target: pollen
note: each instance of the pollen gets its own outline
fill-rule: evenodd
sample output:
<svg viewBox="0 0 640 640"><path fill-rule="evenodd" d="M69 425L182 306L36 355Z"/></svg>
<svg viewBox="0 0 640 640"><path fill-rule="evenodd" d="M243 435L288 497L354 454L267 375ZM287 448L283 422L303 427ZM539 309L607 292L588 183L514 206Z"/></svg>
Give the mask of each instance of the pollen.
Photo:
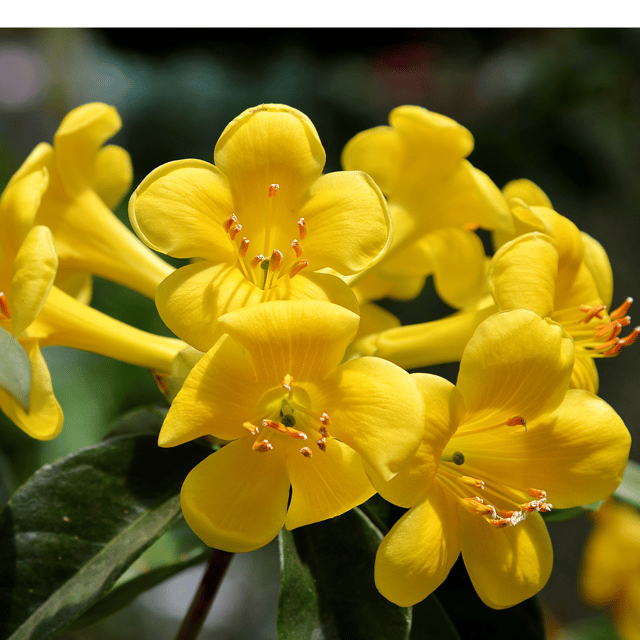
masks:
<svg viewBox="0 0 640 640"><path fill-rule="evenodd" d="M308 447L303 447L300 449L300 453L305 457L310 458L312 457L312 452L310 448Z"/></svg>
<svg viewBox="0 0 640 640"><path fill-rule="evenodd" d="M274 448L273 447L269 442L269 441L265 439L259 442L255 442L251 448L255 451L262 452L266 452L270 451Z"/></svg>

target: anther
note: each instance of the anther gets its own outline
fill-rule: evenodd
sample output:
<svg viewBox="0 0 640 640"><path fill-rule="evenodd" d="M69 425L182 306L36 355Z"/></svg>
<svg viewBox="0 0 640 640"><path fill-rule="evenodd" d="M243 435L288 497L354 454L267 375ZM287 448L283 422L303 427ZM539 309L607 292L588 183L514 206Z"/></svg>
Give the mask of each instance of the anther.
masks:
<svg viewBox="0 0 640 640"><path fill-rule="evenodd" d="M6 297L4 293L0 292L0 310L2 314L6 319L11 318L11 316L8 304Z"/></svg>
<svg viewBox="0 0 640 640"><path fill-rule="evenodd" d="M223 222L223 227L227 233L228 232L229 232L232 226L238 222L237 216L233 212L230 217Z"/></svg>
<svg viewBox="0 0 640 640"><path fill-rule="evenodd" d="M311 458L312 456L312 452L310 448L308 447L303 447L300 449L300 453L304 456L308 458Z"/></svg>
<svg viewBox="0 0 640 640"><path fill-rule="evenodd" d="M303 269L308 266L308 259L303 259L297 262L296 262L292 268L289 273L289 277L292 278L296 275Z"/></svg>
<svg viewBox="0 0 640 640"><path fill-rule="evenodd" d="M308 234L308 230L306 222L304 218L302 218L297 222L299 230L300 240L304 240Z"/></svg>
<svg viewBox="0 0 640 640"><path fill-rule="evenodd" d="M318 447L321 451L326 451L326 437L322 437L324 438L319 439L316 443Z"/></svg>
<svg viewBox="0 0 640 640"><path fill-rule="evenodd" d="M597 327L594 332L594 336L598 339L607 339L616 338L621 331L623 326L627 326L630 322L630 317L626 315L623 319L604 324Z"/></svg>
<svg viewBox="0 0 640 640"><path fill-rule="evenodd" d="M494 517L496 516L496 511L494 507L489 504L485 504L481 498L477 497L473 497L471 498L462 498L463 501L466 502L473 511L481 515L486 515Z"/></svg>
<svg viewBox="0 0 640 640"><path fill-rule="evenodd" d="M265 260L265 258L262 254L258 254L251 260L250 265L254 269L259 265Z"/></svg>
<svg viewBox="0 0 640 640"><path fill-rule="evenodd" d="M307 435L303 432L298 430L291 427L287 427L286 430L287 435L294 439L305 440L307 439Z"/></svg>
<svg viewBox="0 0 640 640"><path fill-rule="evenodd" d="M252 435L257 435L259 432L259 427L247 421L242 424L242 427L246 430Z"/></svg>
<svg viewBox="0 0 640 640"><path fill-rule="evenodd" d="M580 311L586 314L585 317L578 321L578 324L582 322L587 323L595 317L599 319L603 319L606 307L602 303L594 306L582 305L578 307Z"/></svg>
<svg viewBox="0 0 640 640"><path fill-rule="evenodd" d="M239 232L242 228L241 224L237 223L230 229L229 233L231 240L235 240L235 238Z"/></svg>
<svg viewBox="0 0 640 640"><path fill-rule="evenodd" d="M267 419L263 419L262 424L263 427L269 427L283 434L287 432L287 428L283 424Z"/></svg>
<svg viewBox="0 0 640 640"><path fill-rule="evenodd" d="M629 346L635 342L639 336L640 334L640 326L637 326L629 335L622 339L623 343L624 341L624 346Z"/></svg>
<svg viewBox="0 0 640 640"><path fill-rule="evenodd" d="M322 414L320 418L320 422L326 427L330 425L330 419L327 413L326 412Z"/></svg>
<svg viewBox="0 0 640 640"><path fill-rule="evenodd" d="M283 259L283 254L278 250L274 250L270 258L269 263L269 267L272 272L279 270Z"/></svg>
<svg viewBox="0 0 640 640"><path fill-rule="evenodd" d="M269 441L265 439L259 442L255 442L252 447L253 451L264 452L270 451L274 448L273 447L269 442Z"/></svg>
<svg viewBox="0 0 640 640"><path fill-rule="evenodd" d="M468 485L480 490L484 490L484 483L482 480L466 476L461 476L461 480L464 484Z"/></svg>
<svg viewBox="0 0 640 640"><path fill-rule="evenodd" d="M275 196L277 191L280 187L280 185L276 183L269 185L268 193L269 197L273 197Z"/></svg>
<svg viewBox="0 0 640 640"><path fill-rule="evenodd" d="M528 496L529 495L534 498L539 500L542 499L546 499L547 496L546 491L533 488L529 488L528 492Z"/></svg>
<svg viewBox="0 0 640 640"><path fill-rule="evenodd" d="M246 256L248 249L249 244L249 240L245 237L243 237L240 244L239 251L240 256L243 258Z"/></svg>
<svg viewBox="0 0 640 640"><path fill-rule="evenodd" d="M291 384L293 383L294 379L290 374L287 374L283 377L282 386L290 392L291 392Z"/></svg>
<svg viewBox="0 0 640 640"><path fill-rule="evenodd" d="M525 428L525 432L528 432L526 420L520 416L513 416L506 421L506 426L522 426Z"/></svg>
<svg viewBox="0 0 640 640"><path fill-rule="evenodd" d="M297 239L294 239L291 245L295 253L298 258L302 255L303 251L302 247L300 243Z"/></svg>
<svg viewBox="0 0 640 640"><path fill-rule="evenodd" d="M614 310L609 314L612 320L616 320L625 315L633 302L633 298L627 297L625 301L622 305Z"/></svg>

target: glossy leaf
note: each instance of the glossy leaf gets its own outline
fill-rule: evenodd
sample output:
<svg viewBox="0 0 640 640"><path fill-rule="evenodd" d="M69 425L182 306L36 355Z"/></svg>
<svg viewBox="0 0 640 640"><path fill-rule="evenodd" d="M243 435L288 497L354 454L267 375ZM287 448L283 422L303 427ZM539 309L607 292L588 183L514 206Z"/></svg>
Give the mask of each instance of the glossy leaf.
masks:
<svg viewBox="0 0 640 640"><path fill-rule="evenodd" d="M290 531L283 530L280 534L281 584L278 606L278 640L297 640L304 637L319 640L347 639L352 640L407 640L411 625L411 609L400 608L388 601L379 594L374 584L373 571L375 554L383 535L362 512L356 508L339 517Z"/></svg>
<svg viewBox="0 0 640 640"><path fill-rule="evenodd" d="M193 444L169 450L158 448L156 437L144 435L114 438L78 451L51 465L45 465L16 492L0 515L0 600L6 613L0 620L0 638L23 639L46 639L83 613L114 585L117 579L139 555L180 518L179 491L184 478L191 468L207 455L207 449Z"/></svg>
<svg viewBox="0 0 640 640"><path fill-rule="evenodd" d="M26 351L18 341L8 332L0 327L0 387L10 394L22 405L25 410L29 410L29 400L31 384L31 365L29 357Z"/></svg>

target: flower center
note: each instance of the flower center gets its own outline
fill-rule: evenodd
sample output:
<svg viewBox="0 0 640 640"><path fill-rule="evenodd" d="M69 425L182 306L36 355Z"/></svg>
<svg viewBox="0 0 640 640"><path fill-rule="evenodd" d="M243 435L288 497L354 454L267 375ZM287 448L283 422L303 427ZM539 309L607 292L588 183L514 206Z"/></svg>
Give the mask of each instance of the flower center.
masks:
<svg viewBox="0 0 640 640"><path fill-rule="evenodd" d="M607 315L605 306L601 304L590 306L581 304L578 308L584 316L577 321L569 322L561 322L573 338L576 348L587 352L590 357L612 357L617 355L624 347L629 346L635 342L640 334L640 327L636 327L624 338L618 337L624 327L630 325L631 317L626 314L634 300L629 296L622 305ZM554 315L562 316L562 312Z"/></svg>
<svg viewBox="0 0 640 640"><path fill-rule="evenodd" d="M482 517L492 525L498 528L516 525L527 517L532 511L545 512L552 510L552 505L546 502L546 491L530 488L526 490L512 486L500 478L480 470L473 465L473 453L466 455L451 444L450 451L445 450L441 458L437 474L437 479L443 488L453 495L460 504L469 511ZM474 434L495 429L522 426L527 430L526 421L521 416L515 416L501 423L455 433L454 437Z"/></svg>
<svg viewBox="0 0 640 640"><path fill-rule="evenodd" d="M266 416L261 419L246 422L242 425L251 435L256 436L252 449L258 452L267 452L273 450L274 446L271 442L283 437L291 440L306 441L316 439L315 444L322 452L326 451L326 443L329 436L327 428L330 424L328 413L323 413L319 416L307 407L308 401L306 394L302 389L295 389L293 385L294 379L290 374L286 374L283 379L282 386L286 391L284 395L269 403L269 407L265 410ZM299 453L308 458L312 458L313 452L311 447L305 445L300 448Z"/></svg>
<svg viewBox="0 0 640 640"><path fill-rule="evenodd" d="M268 186L267 197L266 217L264 231L263 250L269 257L259 253L252 257L249 251L251 240L245 236L239 236L243 227L234 212L222 225L228 234L234 246L240 268L248 280L252 281L254 285L266 291L277 286L281 279L287 277L292 278L309 265L308 260L301 257L303 253L301 241L305 239L308 233L308 229L304 217L297 222L299 238L294 238L289 247L283 251L272 247L272 236L276 223L276 205L277 193L280 188L279 184L274 183Z"/></svg>

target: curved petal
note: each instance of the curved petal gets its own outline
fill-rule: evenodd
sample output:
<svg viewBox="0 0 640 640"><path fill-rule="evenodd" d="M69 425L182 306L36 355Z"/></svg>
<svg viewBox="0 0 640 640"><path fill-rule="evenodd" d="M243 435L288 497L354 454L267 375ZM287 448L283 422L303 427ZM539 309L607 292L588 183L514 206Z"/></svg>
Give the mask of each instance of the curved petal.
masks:
<svg viewBox="0 0 640 640"><path fill-rule="evenodd" d="M94 164L100 148L105 141L116 133L121 127L121 121L116 109L111 106L101 103L89 103L76 108L66 115L59 127L54 137L54 162L61 177L66 190L71 195L76 195L92 183Z"/></svg>
<svg viewBox="0 0 640 640"><path fill-rule="evenodd" d="M570 383L570 388L575 388L584 389L592 393L597 394L599 385L599 378L597 368L593 358L581 352L577 352Z"/></svg>
<svg viewBox="0 0 640 640"><path fill-rule="evenodd" d="M318 396L311 401L314 407L326 407L330 419L329 434L337 438L359 453L384 481L389 480L408 462L417 449L422 438L424 427L424 402L411 376L404 370L382 359L366 357L346 362L317 383L317 388L308 392Z"/></svg>
<svg viewBox="0 0 640 640"><path fill-rule="evenodd" d="M558 253L549 237L539 233L531 233L517 238L501 247L491 260L488 277L490 289L499 307L504 310L522 308L534 311L543 317L550 316L554 308L556 281L558 277Z"/></svg>
<svg viewBox="0 0 640 640"><path fill-rule="evenodd" d="M54 283L56 287L85 305L90 305L92 294L92 274L88 272L62 268L58 266Z"/></svg>
<svg viewBox="0 0 640 640"><path fill-rule="evenodd" d="M340 306L316 300L294 300L266 302L226 314L218 320L222 330L244 345L252 357L260 379L268 380L273 384L280 385L284 375L289 374L299 381L314 381L320 379L339 364L357 329L359 318L356 314Z"/></svg>
<svg viewBox="0 0 640 640"><path fill-rule="evenodd" d="M358 331L351 344L348 351L349 357L353 356L372 355L375 350L375 341L380 333L388 329L400 326L400 320L395 316L381 307L373 303L369 303L360 308L360 320Z"/></svg>
<svg viewBox="0 0 640 640"><path fill-rule="evenodd" d="M336 172L321 176L310 188L308 196L300 210L300 216L304 218L309 229L307 238L302 241L305 253L313 270L329 267L345 275L354 274L371 265L380 255L387 244L391 227L386 201L378 187L367 174L360 172Z"/></svg>
<svg viewBox="0 0 640 640"><path fill-rule="evenodd" d="M453 384L443 378L434 375L417 373L411 375L425 402L426 410L423 436L418 451L406 466L394 477L386 483L380 481L374 472L370 474L375 487L384 499L396 505L406 508L412 507L425 494L425 487L430 486L437 473L442 453L459 424L464 414L464 404L459 392Z"/></svg>
<svg viewBox="0 0 640 640"><path fill-rule="evenodd" d="M584 246L584 262L589 270L595 281L599 296L605 306L610 309L613 297L613 276L611 266L606 252L599 242L584 232L582 232L582 238Z"/></svg>
<svg viewBox="0 0 640 640"><path fill-rule="evenodd" d="M222 333L222 329L218 326L218 318L224 314L268 300L322 300L340 305L357 314L357 303L351 291L339 278L326 274L300 274L293 278L283 278L275 288L265 292L247 279L238 267L226 263L213 264L209 261L202 261L180 268L164 280L158 287L156 302L161 318L176 335L201 351L206 351L213 346Z"/></svg>
<svg viewBox="0 0 640 640"><path fill-rule="evenodd" d="M504 195L507 200L517 198L523 201L529 206L538 206L547 207L553 209L553 205L545 193L534 183L527 179L518 179L511 181L504 186L502 190Z"/></svg>
<svg viewBox="0 0 640 640"><path fill-rule="evenodd" d="M526 490L532 488L546 491L549 502L556 508L568 508L593 503L610 495L619 485L627 462L631 439L628 431L622 420L606 402L581 388L567 391L563 403L554 411L528 423L528 432L521 430L511 432L506 437L497 430L462 438L459 444L473 450L473 464L499 478L508 479L508 485Z"/></svg>
<svg viewBox="0 0 640 640"><path fill-rule="evenodd" d="M29 408L28 412L8 393L0 388L0 406L3 412L21 429L30 436L39 440L49 440L54 438L60 433L63 423L63 413L53 393L50 374L45 361L41 354L37 340L23 339L21 343L28 353L31 363L31 389L29 397Z"/></svg>
<svg viewBox="0 0 640 640"><path fill-rule="evenodd" d="M529 421L555 410L561 403L567 390L574 362L574 348L573 341L561 326L547 318L543 319L533 312L523 309L494 314L480 325L467 345L461 360L457 386L463 397L467 412L459 434L463 436L466 429L474 430L483 426L491 426L515 416L520 416Z"/></svg>
<svg viewBox="0 0 640 640"><path fill-rule="evenodd" d="M359 170L369 174L385 194L391 195L401 176L404 160L404 152L403 143L397 131L387 126L379 126L360 132L347 142L343 150L341 160L343 168L347 171Z"/></svg>
<svg viewBox="0 0 640 640"><path fill-rule="evenodd" d="M550 575L553 562L553 551L545 523L538 513L529 514L526 520L513 527L497 529L488 524L482 517L459 509L461 527L460 538L461 550L464 561L475 590L484 603L495 609L500 609L513 606L539 592L545 585Z"/></svg>
<svg viewBox="0 0 640 640"><path fill-rule="evenodd" d="M235 207L234 211L243 225L248 229L248 237L251 238L256 218L262 219L268 205L269 185L278 184L277 201L281 211L292 211L299 208L301 200L322 171L326 157L315 127L306 115L291 107L279 104L264 104L246 110L227 125L216 145L214 153L215 163L228 178Z"/></svg>
<svg viewBox="0 0 640 640"><path fill-rule="evenodd" d="M225 336L195 364L170 407L159 435L159 445L163 447L175 446L205 435L212 435L225 440L230 440L246 436L246 432L242 427L242 423L255 419L260 400L269 383L256 376L250 360L241 346L230 337Z"/></svg>
<svg viewBox="0 0 640 640"><path fill-rule="evenodd" d="M326 444L326 451L314 449L311 458L304 457L293 443L286 447L286 463L292 487L292 494L285 525L289 530L338 516L359 505L376 493L363 469L361 456L344 444L333 438L328 438Z"/></svg>
<svg viewBox="0 0 640 640"><path fill-rule="evenodd" d="M450 306L457 308L464 308L470 306L486 293L486 272L487 260L482 242L478 236L473 232L455 227L450 227L427 234L424 238L432 253L432 261L434 268L434 285L439 296Z"/></svg>
<svg viewBox="0 0 640 640"><path fill-rule="evenodd" d="M133 193L129 202L129 217L134 231L151 248L177 258L199 257L217 261L236 262L236 253L233 244L223 225L235 210L227 178L221 171L209 163L197 160L182 160L165 164L157 168L147 176Z"/></svg>
<svg viewBox="0 0 640 640"><path fill-rule="evenodd" d="M133 168L129 153L124 149L116 145L106 145L99 150L93 167L92 186L94 190L110 210L115 209L130 188L133 180Z"/></svg>
<svg viewBox="0 0 640 640"><path fill-rule="evenodd" d="M257 549L267 544L278 534L285 520L290 485L283 454L276 449L267 453L256 452L251 449L253 438L244 437L221 448L195 467L186 478L181 491L181 504L184 517L191 528L205 544L218 549L231 552L245 552Z"/></svg>
<svg viewBox="0 0 640 640"><path fill-rule="evenodd" d="M447 498L438 483L433 483L427 498L408 511L394 526L381 543L376 556L375 567L375 582L378 589L384 597L400 606L411 606L429 596L445 579L460 553L458 514L456 507Z"/></svg>
<svg viewBox="0 0 640 640"><path fill-rule="evenodd" d="M12 331L15 336L21 336L25 330L37 317L46 301L54 281L58 264L58 260L51 232L47 227L35 225L27 235L14 261L14 274L11 286L10 302L12 313Z"/></svg>

